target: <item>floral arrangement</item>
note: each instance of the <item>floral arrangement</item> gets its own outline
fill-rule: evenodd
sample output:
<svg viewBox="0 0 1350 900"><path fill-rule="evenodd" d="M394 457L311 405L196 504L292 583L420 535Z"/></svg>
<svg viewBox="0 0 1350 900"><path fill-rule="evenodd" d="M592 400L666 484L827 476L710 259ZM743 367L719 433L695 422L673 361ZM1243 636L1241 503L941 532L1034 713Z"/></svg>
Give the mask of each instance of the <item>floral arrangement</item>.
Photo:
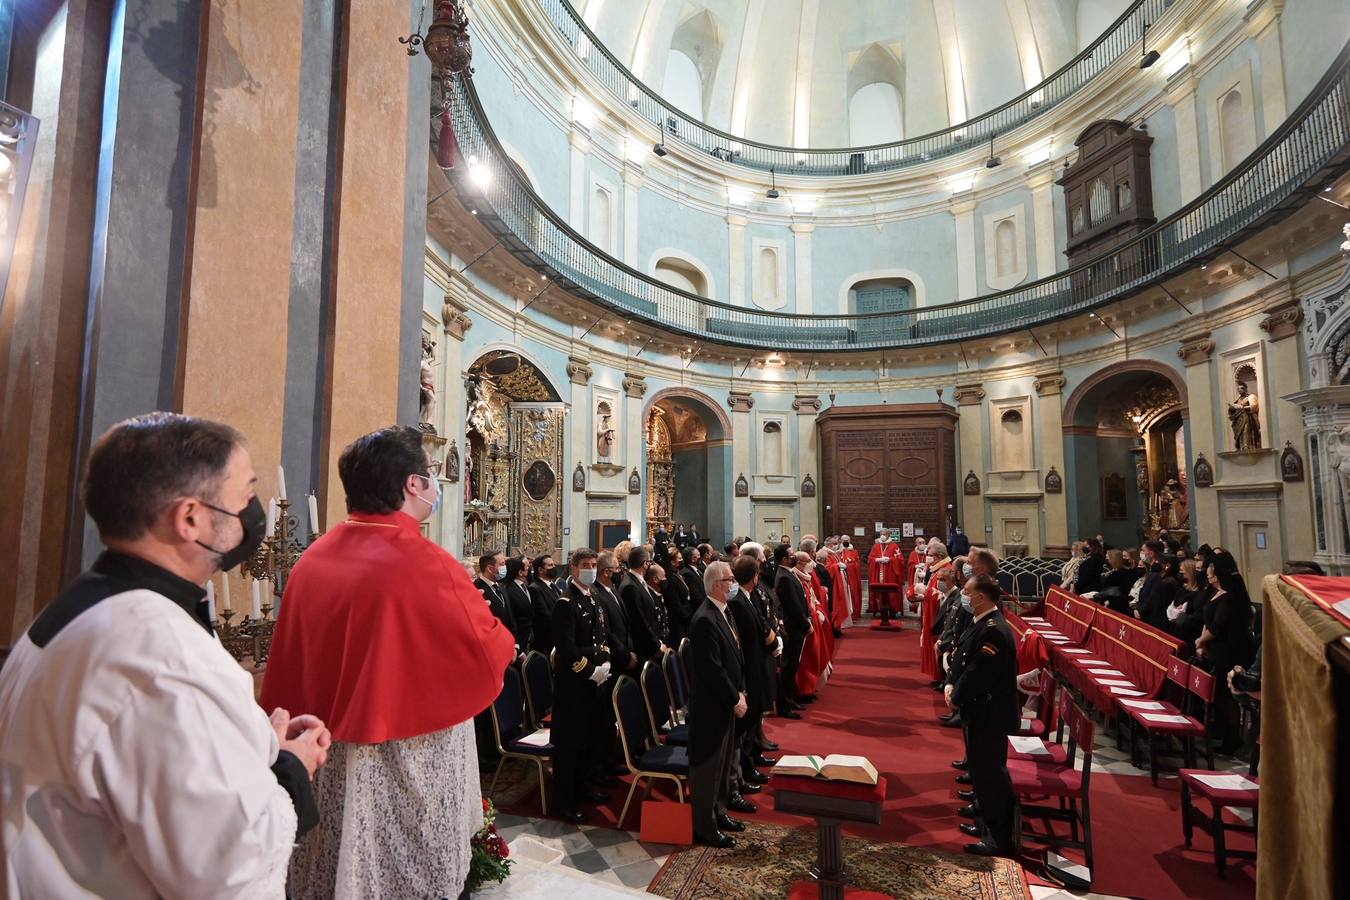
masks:
<svg viewBox="0 0 1350 900"><path fill-rule="evenodd" d="M502 882L508 876L511 864L508 845L498 833L495 825L496 811L490 800L485 797L482 801L484 824L480 831L471 838L471 863L466 888L470 894L489 882Z"/></svg>

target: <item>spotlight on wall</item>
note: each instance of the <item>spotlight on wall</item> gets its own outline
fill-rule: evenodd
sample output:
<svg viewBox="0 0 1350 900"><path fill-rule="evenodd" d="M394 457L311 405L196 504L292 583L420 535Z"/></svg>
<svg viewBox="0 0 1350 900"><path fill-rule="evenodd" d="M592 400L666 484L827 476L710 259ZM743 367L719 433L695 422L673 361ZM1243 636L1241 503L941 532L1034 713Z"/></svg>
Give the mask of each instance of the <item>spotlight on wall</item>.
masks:
<svg viewBox="0 0 1350 900"><path fill-rule="evenodd" d="M1001 158L994 154L994 137L991 135L990 142L990 154L985 164L985 169L993 169L999 167L1001 164Z"/></svg>
<svg viewBox="0 0 1350 900"><path fill-rule="evenodd" d="M776 175L775 170L771 167L771 188L766 193L766 198L773 200L779 199L780 193L776 187Z"/></svg>
<svg viewBox="0 0 1350 900"><path fill-rule="evenodd" d="M1157 50L1147 51L1147 29L1151 26L1146 22L1142 25L1141 38L1141 49L1142 57L1139 66L1140 69L1147 69L1154 65L1160 58L1160 54Z"/></svg>
<svg viewBox="0 0 1350 900"><path fill-rule="evenodd" d="M655 155L662 158L668 155L668 152L663 142L658 142L653 145L652 150Z"/></svg>

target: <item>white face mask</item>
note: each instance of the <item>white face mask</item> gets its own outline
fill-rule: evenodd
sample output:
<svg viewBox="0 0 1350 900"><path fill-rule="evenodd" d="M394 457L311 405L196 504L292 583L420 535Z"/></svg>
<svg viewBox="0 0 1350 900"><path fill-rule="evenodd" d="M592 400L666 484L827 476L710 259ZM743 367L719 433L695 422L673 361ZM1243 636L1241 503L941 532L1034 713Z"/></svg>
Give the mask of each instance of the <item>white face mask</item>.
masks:
<svg viewBox="0 0 1350 900"><path fill-rule="evenodd" d="M974 572L973 566L968 563L963 565L963 575L968 578L973 576Z"/></svg>
<svg viewBox="0 0 1350 900"><path fill-rule="evenodd" d="M578 580L581 585L589 587L594 584L596 580L597 570L591 569L580 569Z"/></svg>
<svg viewBox="0 0 1350 900"><path fill-rule="evenodd" d="M503 565L497 568L497 580L503 580L507 578L508 571L506 565Z"/></svg>
<svg viewBox="0 0 1350 900"><path fill-rule="evenodd" d="M734 584L729 587L727 595L727 600L729 601L735 597L736 597L740 589L738 584Z"/></svg>

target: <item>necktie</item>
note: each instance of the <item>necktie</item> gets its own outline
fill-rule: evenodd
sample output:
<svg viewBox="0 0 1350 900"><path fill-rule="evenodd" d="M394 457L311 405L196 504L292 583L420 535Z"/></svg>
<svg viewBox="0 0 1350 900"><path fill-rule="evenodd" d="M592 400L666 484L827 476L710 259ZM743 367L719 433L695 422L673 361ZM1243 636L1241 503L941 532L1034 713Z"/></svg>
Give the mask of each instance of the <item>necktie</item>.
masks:
<svg viewBox="0 0 1350 900"><path fill-rule="evenodd" d="M736 628L729 615L727 609L723 606L722 614L737 646L740 647L740 640Z"/></svg>

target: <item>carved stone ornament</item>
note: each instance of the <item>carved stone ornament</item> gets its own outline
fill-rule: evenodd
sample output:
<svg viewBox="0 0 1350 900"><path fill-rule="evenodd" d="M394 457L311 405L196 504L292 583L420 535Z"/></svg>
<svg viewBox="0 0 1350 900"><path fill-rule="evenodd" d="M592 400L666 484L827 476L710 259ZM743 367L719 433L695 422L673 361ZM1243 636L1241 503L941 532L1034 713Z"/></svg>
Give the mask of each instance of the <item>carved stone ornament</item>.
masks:
<svg viewBox="0 0 1350 900"><path fill-rule="evenodd" d="M1183 340L1177 352L1179 357L1187 367L1209 362L1217 344L1210 338L1210 334L1206 332Z"/></svg>
<svg viewBox="0 0 1350 900"><path fill-rule="evenodd" d="M819 396L815 395L797 395L794 399L792 406L794 410L800 414L814 414L820 410L822 405Z"/></svg>
<svg viewBox="0 0 1350 900"><path fill-rule="evenodd" d="M1214 483L1214 474L1212 466L1209 461L1205 459L1203 452L1197 455L1193 468L1194 470L1194 483L1197 488L1205 488L1212 487Z"/></svg>
<svg viewBox="0 0 1350 900"><path fill-rule="evenodd" d="M728 405L731 410L737 412L748 412L754 407L754 400L752 395L746 392L731 391L728 397Z"/></svg>
<svg viewBox="0 0 1350 900"><path fill-rule="evenodd" d="M1304 466L1302 458L1297 449L1293 446L1292 442L1287 441L1280 457L1280 467L1281 477L1284 482L1302 482L1304 478Z"/></svg>
<svg viewBox="0 0 1350 900"><path fill-rule="evenodd" d="M1301 304L1296 300L1292 300L1268 310L1266 318L1260 323L1260 328L1268 333L1272 342L1296 335L1303 320L1304 316Z"/></svg>
<svg viewBox="0 0 1350 900"><path fill-rule="evenodd" d="M588 384L593 374L593 371L587 362L575 357L570 357L566 366L566 371L570 379L571 383L582 385Z"/></svg>
<svg viewBox="0 0 1350 900"><path fill-rule="evenodd" d="M1062 477L1057 471L1055 467L1051 466L1045 477L1044 488L1045 492L1056 494L1062 493L1063 487Z"/></svg>
<svg viewBox="0 0 1350 900"><path fill-rule="evenodd" d="M967 385L965 386L957 386L952 395L960 406L978 405L986 395L982 387L978 385Z"/></svg>
<svg viewBox="0 0 1350 900"><path fill-rule="evenodd" d="M572 490L579 493L586 491L586 476L584 467L581 461L579 461L572 475Z"/></svg>
<svg viewBox="0 0 1350 900"><path fill-rule="evenodd" d="M744 474L742 472L738 477L735 483L734 490L736 497L749 497L749 484Z"/></svg>
<svg viewBox="0 0 1350 900"><path fill-rule="evenodd" d="M816 485L812 476L808 473L803 478L801 485L801 496L804 498L814 498L816 495Z"/></svg>
<svg viewBox="0 0 1350 900"><path fill-rule="evenodd" d="M456 483L460 481L462 468L460 454L456 441L452 439L446 455L443 474L446 481L450 483Z"/></svg>
<svg viewBox="0 0 1350 900"><path fill-rule="evenodd" d="M626 373L622 382L622 387L626 395L633 398L640 398L644 397L647 390L647 384L644 378L639 375L630 373Z"/></svg>
<svg viewBox="0 0 1350 900"><path fill-rule="evenodd" d="M634 467L629 477L628 486L628 490L629 494L636 495L641 493L641 476L637 468Z"/></svg>
<svg viewBox="0 0 1350 900"><path fill-rule="evenodd" d="M973 470L970 470L964 481L964 495L969 496L978 496L981 492L981 485L980 480Z"/></svg>
<svg viewBox="0 0 1350 900"><path fill-rule="evenodd" d="M1067 379L1062 372L1055 372L1041 375L1034 380L1033 386L1039 396L1045 397L1061 394L1067 383Z"/></svg>

